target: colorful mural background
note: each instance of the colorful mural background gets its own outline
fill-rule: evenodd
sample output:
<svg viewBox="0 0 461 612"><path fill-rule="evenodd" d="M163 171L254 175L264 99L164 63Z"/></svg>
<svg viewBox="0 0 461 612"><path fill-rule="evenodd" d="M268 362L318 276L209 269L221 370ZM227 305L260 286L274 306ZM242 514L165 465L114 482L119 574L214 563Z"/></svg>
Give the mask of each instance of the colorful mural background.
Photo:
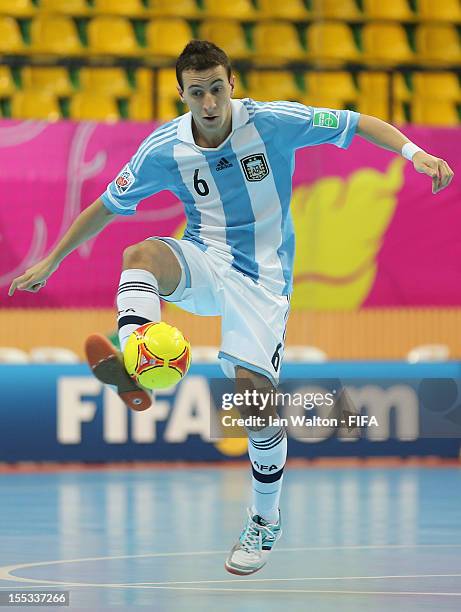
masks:
<svg viewBox="0 0 461 612"><path fill-rule="evenodd" d="M461 302L460 186L457 177L447 190L432 196L430 179L415 172L410 163L357 137L347 152L328 145L298 151L292 206L297 238L293 308L348 309L387 306L459 306ZM0 127L0 307L111 307L120 269L122 252L125 247L150 235L176 235L184 222L182 206L172 194L163 192L143 202L135 216L118 219L100 235L71 254L49 281L46 289L35 295L17 292L12 300L5 295L12 279L48 252L81 210L98 197L156 124L117 123L111 124L3 120ZM411 139L427 150L448 160L455 172L461 170L459 147L460 131L411 127L403 130Z"/></svg>

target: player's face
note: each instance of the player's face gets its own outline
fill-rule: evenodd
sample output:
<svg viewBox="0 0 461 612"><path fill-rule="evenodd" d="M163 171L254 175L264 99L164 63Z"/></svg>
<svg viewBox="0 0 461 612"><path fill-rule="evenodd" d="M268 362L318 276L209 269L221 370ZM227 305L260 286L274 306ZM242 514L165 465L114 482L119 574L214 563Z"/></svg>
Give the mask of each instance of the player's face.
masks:
<svg viewBox="0 0 461 612"><path fill-rule="evenodd" d="M206 137L218 136L231 129L231 107L230 103L233 87L233 76L229 82L225 66L217 66L202 71L188 70L183 71L183 89L178 88L182 101L188 105L193 117L196 128Z"/></svg>

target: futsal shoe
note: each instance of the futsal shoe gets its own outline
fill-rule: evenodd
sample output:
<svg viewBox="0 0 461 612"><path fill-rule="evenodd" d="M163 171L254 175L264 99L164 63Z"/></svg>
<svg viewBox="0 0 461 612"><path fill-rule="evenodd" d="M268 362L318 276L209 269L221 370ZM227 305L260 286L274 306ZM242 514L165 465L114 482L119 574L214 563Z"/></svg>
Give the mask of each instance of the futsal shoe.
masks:
<svg viewBox="0 0 461 612"><path fill-rule="evenodd" d="M96 378L102 382L113 387L125 404L134 410L141 411L148 409L152 404L152 398L150 393L138 385L128 374L124 366L122 353L117 350L107 338L100 334L92 334L85 340L85 349L87 360Z"/></svg>
<svg viewBox="0 0 461 612"><path fill-rule="evenodd" d="M246 525L241 534L239 540L230 552L228 557L225 562L225 569L232 574L243 575L249 575L259 570L267 563L268 557L275 544L282 534L280 510L279 513L279 520L277 524L271 524L266 521L257 515L253 515L248 508L248 519Z"/></svg>

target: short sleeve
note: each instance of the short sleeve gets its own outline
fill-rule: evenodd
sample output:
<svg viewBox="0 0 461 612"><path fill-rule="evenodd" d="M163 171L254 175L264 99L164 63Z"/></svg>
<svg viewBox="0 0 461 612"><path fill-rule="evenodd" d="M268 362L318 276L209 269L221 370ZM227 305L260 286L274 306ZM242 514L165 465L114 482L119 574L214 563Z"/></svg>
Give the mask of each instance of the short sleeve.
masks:
<svg viewBox="0 0 461 612"><path fill-rule="evenodd" d="M283 147L294 149L322 144L332 144L344 149L348 148L355 134L360 114L352 111L312 107L293 102L273 103L271 110L277 118L277 124L280 131L279 136Z"/></svg>
<svg viewBox="0 0 461 612"><path fill-rule="evenodd" d="M161 165L158 154L144 155L145 146L143 142L137 152L108 186L101 198L105 206L113 213L123 215L134 215L140 201L158 192L168 188L169 173Z"/></svg>

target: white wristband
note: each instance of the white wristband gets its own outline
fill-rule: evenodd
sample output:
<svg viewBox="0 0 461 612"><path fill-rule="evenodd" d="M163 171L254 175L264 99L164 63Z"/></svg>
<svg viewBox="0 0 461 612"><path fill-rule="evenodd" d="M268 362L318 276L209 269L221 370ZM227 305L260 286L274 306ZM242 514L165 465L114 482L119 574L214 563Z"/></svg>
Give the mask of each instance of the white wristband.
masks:
<svg viewBox="0 0 461 612"><path fill-rule="evenodd" d="M412 142L408 142L403 145L401 152L402 156L408 160L411 161L416 152L423 151L423 150Z"/></svg>

